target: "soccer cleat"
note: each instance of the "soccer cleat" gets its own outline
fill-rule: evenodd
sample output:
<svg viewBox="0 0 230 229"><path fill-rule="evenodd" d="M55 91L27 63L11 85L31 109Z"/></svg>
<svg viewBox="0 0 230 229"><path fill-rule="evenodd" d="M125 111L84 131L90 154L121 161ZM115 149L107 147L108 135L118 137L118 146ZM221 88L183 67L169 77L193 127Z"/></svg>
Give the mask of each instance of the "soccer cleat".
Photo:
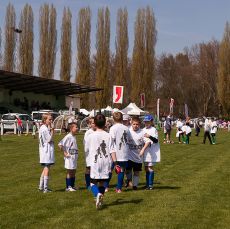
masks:
<svg viewBox="0 0 230 229"><path fill-rule="evenodd" d="M96 209L101 209L103 202L103 195L100 193L98 193L96 201Z"/></svg>
<svg viewBox="0 0 230 229"><path fill-rule="evenodd" d="M51 190L47 188L43 190L43 193L49 193L53 191Z"/></svg>
<svg viewBox="0 0 230 229"><path fill-rule="evenodd" d="M40 192L44 191L44 189L40 187L39 186L38 191L42 191Z"/></svg>
<svg viewBox="0 0 230 229"><path fill-rule="evenodd" d="M109 190L109 188L105 188L105 192L108 192Z"/></svg>
<svg viewBox="0 0 230 229"><path fill-rule="evenodd" d="M133 190L137 190L137 186L133 186Z"/></svg>
<svg viewBox="0 0 230 229"><path fill-rule="evenodd" d="M66 188L67 193L68 192L72 192L76 191L76 188L69 186L70 187Z"/></svg>
<svg viewBox="0 0 230 229"><path fill-rule="evenodd" d="M123 191L120 189L116 189L115 192L117 193L121 193Z"/></svg>

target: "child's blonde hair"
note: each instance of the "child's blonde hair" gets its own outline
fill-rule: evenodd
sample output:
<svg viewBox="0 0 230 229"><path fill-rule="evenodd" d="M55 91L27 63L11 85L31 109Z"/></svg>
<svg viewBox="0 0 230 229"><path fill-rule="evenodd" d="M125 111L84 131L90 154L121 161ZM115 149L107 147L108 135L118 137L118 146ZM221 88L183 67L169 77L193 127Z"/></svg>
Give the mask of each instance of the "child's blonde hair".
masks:
<svg viewBox="0 0 230 229"><path fill-rule="evenodd" d="M46 123L44 122L49 118L47 117L51 117L53 116L49 113L46 113L42 115L42 123Z"/></svg>

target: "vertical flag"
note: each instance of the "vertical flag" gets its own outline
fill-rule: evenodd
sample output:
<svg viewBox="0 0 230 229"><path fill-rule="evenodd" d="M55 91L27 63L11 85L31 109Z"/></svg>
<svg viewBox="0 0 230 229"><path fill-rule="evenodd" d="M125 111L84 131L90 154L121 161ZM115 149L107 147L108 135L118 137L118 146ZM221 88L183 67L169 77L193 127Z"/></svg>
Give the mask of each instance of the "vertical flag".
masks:
<svg viewBox="0 0 230 229"><path fill-rule="evenodd" d="M145 93L141 93L140 96L140 107L143 108L145 107Z"/></svg>
<svg viewBox="0 0 230 229"><path fill-rule="evenodd" d="M187 119L188 115L188 107L186 103L185 105L185 116Z"/></svg>
<svg viewBox="0 0 230 229"><path fill-rule="evenodd" d="M160 98L158 98L157 101L157 114L158 120L160 120L159 117L160 119L159 114L159 108L160 102Z"/></svg>
<svg viewBox="0 0 230 229"><path fill-rule="evenodd" d="M174 114L173 113L174 101L174 100L172 97L170 100L170 113Z"/></svg>
<svg viewBox="0 0 230 229"><path fill-rule="evenodd" d="M123 95L124 87L122 86L113 86L113 103L118 103L122 104L123 102Z"/></svg>

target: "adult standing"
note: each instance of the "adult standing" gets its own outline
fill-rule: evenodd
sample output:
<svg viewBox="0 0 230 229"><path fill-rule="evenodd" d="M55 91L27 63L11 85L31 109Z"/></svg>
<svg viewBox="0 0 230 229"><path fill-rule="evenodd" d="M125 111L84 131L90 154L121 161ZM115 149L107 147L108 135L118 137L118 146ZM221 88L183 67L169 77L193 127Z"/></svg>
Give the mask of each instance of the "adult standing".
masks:
<svg viewBox="0 0 230 229"><path fill-rule="evenodd" d="M200 121L198 117L195 121L195 132L196 132L195 136L199 136L201 126L200 125Z"/></svg>
<svg viewBox="0 0 230 229"><path fill-rule="evenodd" d="M203 144L205 144L206 140L207 136L211 145L212 143L210 134L211 128L211 123L209 119L207 118L205 118L204 129L204 133Z"/></svg>
<svg viewBox="0 0 230 229"><path fill-rule="evenodd" d="M17 120L17 124L18 136L21 136L23 127L22 122L22 121L18 116Z"/></svg>
<svg viewBox="0 0 230 229"><path fill-rule="evenodd" d="M171 135L172 123L171 112L166 118L165 123L166 137L166 142L169 143L173 143L175 142L171 141Z"/></svg>

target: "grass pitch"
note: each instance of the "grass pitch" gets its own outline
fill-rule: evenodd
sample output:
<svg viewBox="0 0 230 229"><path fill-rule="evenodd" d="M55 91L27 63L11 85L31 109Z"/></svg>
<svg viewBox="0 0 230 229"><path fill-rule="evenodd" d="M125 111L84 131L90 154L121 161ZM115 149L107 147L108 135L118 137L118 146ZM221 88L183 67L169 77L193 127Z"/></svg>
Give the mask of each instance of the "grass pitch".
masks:
<svg viewBox="0 0 230 229"><path fill-rule="evenodd" d="M171 145L164 145L161 138L161 148L162 162L155 167L156 176L154 190L150 191L144 190L145 180L145 172L141 173L140 186L138 191L124 190L120 195L114 192L116 180L115 174L113 174L110 191L105 194L103 210L96 211L95 204L91 193L85 189L84 176L84 157L82 143L83 134L77 134L78 143L80 150L77 173L77 184L80 188L78 192L69 193L65 192L65 171L63 167L63 155L57 147L58 142L64 135L55 135L56 163L52 168L50 186L54 192L46 194L41 193L37 191L40 174L42 169L39 164L38 151L38 141L30 136L3 136L0 142L0 228L132 228L171 229L178 228L185 229L189 228L206 229L217 228L224 229L230 228L230 146L229 141L230 133L220 130L217 134L217 145L202 144L202 133L200 137L191 136L191 145L180 145L176 143Z"/></svg>

